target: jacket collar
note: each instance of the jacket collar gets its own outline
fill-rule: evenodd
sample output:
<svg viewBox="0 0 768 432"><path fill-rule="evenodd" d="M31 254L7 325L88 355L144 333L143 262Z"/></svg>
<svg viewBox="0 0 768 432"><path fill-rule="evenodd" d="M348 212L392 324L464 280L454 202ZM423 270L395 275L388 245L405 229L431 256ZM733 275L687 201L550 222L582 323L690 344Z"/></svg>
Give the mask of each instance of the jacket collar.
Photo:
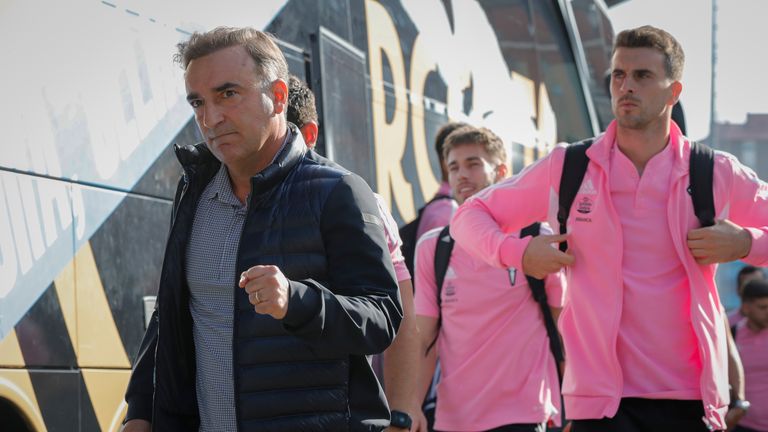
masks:
<svg viewBox="0 0 768 432"><path fill-rule="evenodd" d="M596 137L593 143L587 151L587 155L591 161L600 166L605 172L609 172L611 153L616 145L616 135L617 123L614 119L609 125L603 134ZM676 179L689 173L689 165L691 142L688 138L684 136L678 126L674 121L670 121L670 140L668 145L672 146L675 156L672 175Z"/></svg>
<svg viewBox="0 0 768 432"><path fill-rule="evenodd" d="M257 174L251 179L252 187L252 196L257 193L272 189L275 186L283 181L291 170L303 159L307 151L307 147L299 130L294 124L288 122L288 136L285 143L271 164Z"/></svg>
<svg viewBox="0 0 768 432"><path fill-rule="evenodd" d="M252 178L252 187L259 183L259 189L270 188L283 180L290 171L303 157L307 150L301 134L295 125L288 123L288 135L285 143L281 148L271 164ZM221 163L210 151L204 141L193 145L182 145L174 144L174 150L179 161L183 168L185 175L189 178L196 178L201 177L207 179L212 178L220 168Z"/></svg>

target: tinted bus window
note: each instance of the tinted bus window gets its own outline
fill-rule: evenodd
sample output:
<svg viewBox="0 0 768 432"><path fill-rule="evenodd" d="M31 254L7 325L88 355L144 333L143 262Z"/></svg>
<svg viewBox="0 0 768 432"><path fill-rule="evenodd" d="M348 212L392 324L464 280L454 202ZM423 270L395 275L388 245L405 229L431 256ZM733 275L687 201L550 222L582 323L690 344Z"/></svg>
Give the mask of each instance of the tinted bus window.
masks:
<svg viewBox="0 0 768 432"><path fill-rule="evenodd" d="M589 116L569 40L565 33L559 10L553 1L533 1L534 32L539 63L539 79L547 86L549 102L557 117L557 141L573 142L593 135L590 124Z"/></svg>
<svg viewBox="0 0 768 432"><path fill-rule="evenodd" d="M572 0L571 4L579 35L589 71L588 78L589 86L602 130L605 129L613 118L610 103L610 96L606 80L609 72L613 38L613 29L604 9L593 0Z"/></svg>
<svg viewBox="0 0 768 432"><path fill-rule="evenodd" d="M374 188L376 187L374 172L374 159L370 136L370 106L365 79L365 58L364 54L328 30L321 29L319 36L319 57L321 90L318 94L318 108L322 117L321 127L322 145L326 156L359 175Z"/></svg>

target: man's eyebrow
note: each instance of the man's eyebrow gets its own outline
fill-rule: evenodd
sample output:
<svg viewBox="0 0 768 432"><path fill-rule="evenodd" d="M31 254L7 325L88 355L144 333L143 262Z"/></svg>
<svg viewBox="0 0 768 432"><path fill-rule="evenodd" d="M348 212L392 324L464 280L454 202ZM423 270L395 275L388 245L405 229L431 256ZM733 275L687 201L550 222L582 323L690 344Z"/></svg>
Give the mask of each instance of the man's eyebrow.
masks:
<svg viewBox="0 0 768 432"><path fill-rule="evenodd" d="M226 82L214 88L214 92L219 92L232 88L240 87L240 85L235 83L230 82Z"/></svg>
<svg viewBox="0 0 768 432"><path fill-rule="evenodd" d="M463 160L466 162L482 161L482 158L478 156L470 156ZM454 160L447 163L448 166L460 164L458 160Z"/></svg>
<svg viewBox="0 0 768 432"><path fill-rule="evenodd" d="M232 88L236 88L241 87L238 83L226 82L214 88L213 87L214 92L220 92ZM187 102L200 98L199 94L196 92L190 92L186 97Z"/></svg>

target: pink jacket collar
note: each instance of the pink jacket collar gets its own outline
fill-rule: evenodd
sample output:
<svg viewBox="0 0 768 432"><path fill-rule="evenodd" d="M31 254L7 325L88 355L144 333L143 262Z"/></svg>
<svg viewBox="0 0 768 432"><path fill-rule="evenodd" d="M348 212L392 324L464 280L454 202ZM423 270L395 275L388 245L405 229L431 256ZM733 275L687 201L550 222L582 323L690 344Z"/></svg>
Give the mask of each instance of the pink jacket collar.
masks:
<svg viewBox="0 0 768 432"><path fill-rule="evenodd" d="M598 136L587 151L587 155L591 161L598 165L605 172L609 172L610 159L611 153L616 145L616 141L617 121L613 120L604 133ZM670 120L670 128L669 145L674 148L675 160L673 167L674 180L688 174L689 168L690 149L692 142L684 136L675 122Z"/></svg>

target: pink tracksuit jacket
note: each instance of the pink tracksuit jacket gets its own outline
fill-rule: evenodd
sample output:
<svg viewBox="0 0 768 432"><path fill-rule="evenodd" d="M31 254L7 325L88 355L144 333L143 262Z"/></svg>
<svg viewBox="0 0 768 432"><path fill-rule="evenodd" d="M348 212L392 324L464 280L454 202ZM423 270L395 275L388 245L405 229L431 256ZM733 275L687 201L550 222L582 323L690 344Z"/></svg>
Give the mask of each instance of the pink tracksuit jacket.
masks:
<svg viewBox="0 0 768 432"><path fill-rule="evenodd" d="M562 392L568 417L574 419L596 419L613 416L617 412L623 389L623 372L620 367L616 347L622 304L622 262L623 251L621 223L612 204L609 184L611 151L615 143L616 127L615 120L587 151L590 163L568 218L569 248L576 261L566 270L567 286L564 306L558 325L563 336L567 360ZM531 237L520 239L510 234L535 221L545 220L557 228L558 193L566 145L559 145L547 156L515 176L484 190L468 200L459 208L451 223L451 234L464 248L495 266L522 269L522 256ZM720 303L714 279L716 265L699 265L689 251L686 241L688 231L700 227L688 192L690 142L672 121L669 141L675 152L667 209L670 233L674 241L676 253L683 265L689 281L691 302L690 315L703 367L700 389L707 422L717 429L725 429L724 418L729 401L725 329L720 312ZM715 157L714 196L717 218L729 220L748 229L752 237L751 251L744 261L761 267L768 263L768 186L730 154L717 152ZM588 203L589 213L579 212L579 202ZM648 310L648 319L654 320L653 311Z"/></svg>

